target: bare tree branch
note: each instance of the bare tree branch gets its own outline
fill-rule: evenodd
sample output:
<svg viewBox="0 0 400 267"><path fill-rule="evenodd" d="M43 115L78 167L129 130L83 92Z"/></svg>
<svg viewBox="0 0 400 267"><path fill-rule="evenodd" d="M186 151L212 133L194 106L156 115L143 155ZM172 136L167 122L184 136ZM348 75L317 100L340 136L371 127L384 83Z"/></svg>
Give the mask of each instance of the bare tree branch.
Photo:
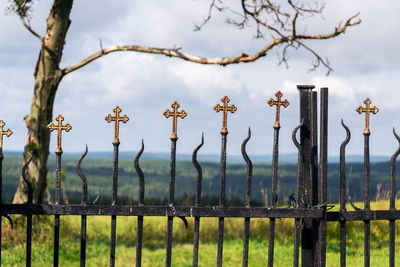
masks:
<svg viewBox="0 0 400 267"><path fill-rule="evenodd" d="M195 24L194 27L194 31L200 31L203 27L204 26L211 20L212 15L212 11L215 9L220 12L224 11L227 8L223 6L218 6L216 2L217 2L220 4L222 4L222 0L212 0L212 1L209 8L207 17L204 19L203 20L201 24Z"/></svg>
<svg viewBox="0 0 400 267"><path fill-rule="evenodd" d="M321 64L327 69L327 71L326 75L328 75L334 70L330 67L330 63L328 59L324 59L314 50L306 45L302 42L298 40L295 40L295 42L299 44L299 45L307 50L314 55L315 59L315 61L312 65L312 68L308 70L311 71L313 71L317 69Z"/></svg>
<svg viewBox="0 0 400 267"><path fill-rule="evenodd" d="M356 21L353 20L359 16L359 13L357 13L345 21L344 25L341 24L343 23L339 23L338 27L336 27L334 32L328 34L314 35L306 35L304 34L300 35L296 35L296 38L299 39L329 39L337 36L341 34L345 33L348 27L355 26L361 23L362 22L361 19L357 19Z"/></svg>
<svg viewBox="0 0 400 267"><path fill-rule="evenodd" d="M232 57L208 58L196 56L180 52L181 48L158 48L145 46L129 45L124 45L111 47L103 49L76 63L62 70L62 76L63 76L83 67L88 64L97 59L114 52L129 51L164 55L170 57L174 57L182 59L188 61L201 64L216 65L221 65L223 66L231 64L247 62L251 62L256 60L266 55L267 51L280 44L288 41L287 38L277 38L257 52L252 55L243 54L238 56Z"/></svg>
<svg viewBox="0 0 400 267"><path fill-rule="evenodd" d="M26 29L33 35L37 38L43 43L44 43L44 37L43 37L35 31L32 28L29 21L26 17L21 17L20 15L20 18L21 22Z"/></svg>
<svg viewBox="0 0 400 267"><path fill-rule="evenodd" d="M322 64L328 71L329 74L332 70L327 59L323 59L316 51L304 44L301 40L314 39L328 39L333 38L341 34L345 33L348 27L354 26L361 23L361 19L355 20L359 14L356 14L345 21L345 23L340 23L338 27L335 28L333 32L327 34L311 35L296 35L296 25L297 16L295 15L291 23L294 25L290 35L285 35L277 29L274 31L280 35L280 37L274 39L257 52L251 55L243 53L237 56L229 57L209 58L197 56L181 52L181 48L158 48L145 46L131 45L123 45L106 48L99 51L76 63L61 70L62 76L64 76L104 56L114 52L128 51L164 55L169 57L173 57L192 62L201 64L218 65L226 66L225 65L249 62L253 62L266 55L266 53L275 47L281 44L285 43L289 44L284 48L281 62L287 63L287 50L290 46L296 49L303 47L314 55L316 59L316 63L312 65L314 69ZM293 46L296 42L299 46Z"/></svg>

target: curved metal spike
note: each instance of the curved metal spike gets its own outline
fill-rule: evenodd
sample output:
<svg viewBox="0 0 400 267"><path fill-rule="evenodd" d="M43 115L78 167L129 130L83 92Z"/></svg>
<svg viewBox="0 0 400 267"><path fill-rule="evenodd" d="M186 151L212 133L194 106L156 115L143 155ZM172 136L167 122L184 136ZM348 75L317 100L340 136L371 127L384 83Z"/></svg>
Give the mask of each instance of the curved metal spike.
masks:
<svg viewBox="0 0 400 267"><path fill-rule="evenodd" d="M351 138L351 133L348 127L344 123L342 118L341 123L342 125L346 131L346 137L344 141L342 143L340 147L341 150L343 146L343 150L349 142Z"/></svg>
<svg viewBox="0 0 400 267"><path fill-rule="evenodd" d="M362 209L359 208L355 206L356 205L352 203L354 202L352 202L350 197L348 197L348 201L353 208L353 209L357 211L361 211Z"/></svg>
<svg viewBox="0 0 400 267"><path fill-rule="evenodd" d="M32 183L28 180L27 175L27 169L32 160L32 156L30 156L24 165L22 169L22 177L28 188L28 203L31 204L33 200L33 188Z"/></svg>
<svg viewBox="0 0 400 267"><path fill-rule="evenodd" d="M246 207L250 207L251 198L252 184L252 169L253 167L252 162L247 153L246 148L247 144L251 137L251 130L249 126L248 130L248 134L247 136L242 143L241 148L241 152L244 159L247 165L247 186L245 203Z"/></svg>
<svg viewBox="0 0 400 267"><path fill-rule="evenodd" d="M242 143L241 148L241 152L244 159L247 164L247 165L252 167L252 162L249 157L246 151L246 146L251 137L251 130L249 126L248 130L248 134L247 136Z"/></svg>
<svg viewBox="0 0 400 267"><path fill-rule="evenodd" d="M347 195L346 186L346 168L345 153L346 147L349 142L351 138L351 133L348 127L344 123L343 119L342 118L341 123L346 132L346 136L345 139L340 146L340 208L341 210L345 210L346 203L346 199L350 199L345 195ZM354 209L356 209L356 208L353 203L349 202Z"/></svg>
<svg viewBox="0 0 400 267"><path fill-rule="evenodd" d="M202 171L201 168L201 167L197 160L197 154L200 149L204 144L204 133L202 133L201 142L195 149L193 152L192 157L192 161L197 171L198 175L200 175Z"/></svg>
<svg viewBox="0 0 400 267"><path fill-rule="evenodd" d="M82 155L77 164L77 166L76 171L78 175L82 180L83 183L82 188L82 195L81 204L83 205L87 205L88 203L88 188L87 179L85 175L83 173L81 169L81 164L83 160L86 156L88 152L88 147L86 144L86 148L85 151Z"/></svg>
<svg viewBox="0 0 400 267"><path fill-rule="evenodd" d="M1 215L6 218L9 222L11 226L11 229L15 229L14 228L13 222L10 216L9 218L9 215L5 214Z"/></svg>
<svg viewBox="0 0 400 267"><path fill-rule="evenodd" d="M392 155L391 160L392 161L396 161L397 158L400 154L400 138L398 134L396 132L394 126L393 128L393 133L395 137L399 143L399 146L395 153Z"/></svg>
<svg viewBox="0 0 400 267"><path fill-rule="evenodd" d="M195 204L196 206L200 206L201 198L201 191L202 173L202 169L199 163L198 164L197 156L198 152L200 149L204 144L204 133L203 131L201 138L201 143L197 146L193 152L192 157L192 162L197 172L196 194L195 200Z"/></svg>
<svg viewBox="0 0 400 267"><path fill-rule="evenodd" d="M178 218L180 218L183 222L185 226L186 230L188 230L188 223L187 219L183 216L179 216Z"/></svg>
<svg viewBox="0 0 400 267"><path fill-rule="evenodd" d="M396 181L396 164L397 158L400 154L400 138L398 134L396 132L394 126L393 128L393 133L399 144L399 147L391 157L390 164L391 170L390 181L389 179L390 185L390 209L395 210L396 208L395 201Z"/></svg>
<svg viewBox="0 0 400 267"><path fill-rule="evenodd" d="M142 169L140 168L139 161L140 158L143 153L144 149L144 141L142 138L142 143L140 151L139 151L134 160L134 167L139 178L139 199L138 204L140 205L144 205L144 194L145 186L144 175Z"/></svg>
<svg viewBox="0 0 400 267"><path fill-rule="evenodd" d="M295 127L292 133L292 138L293 142L297 148L298 149L300 149L300 144L297 140L296 135L298 130L303 126L304 120L302 119L299 125Z"/></svg>

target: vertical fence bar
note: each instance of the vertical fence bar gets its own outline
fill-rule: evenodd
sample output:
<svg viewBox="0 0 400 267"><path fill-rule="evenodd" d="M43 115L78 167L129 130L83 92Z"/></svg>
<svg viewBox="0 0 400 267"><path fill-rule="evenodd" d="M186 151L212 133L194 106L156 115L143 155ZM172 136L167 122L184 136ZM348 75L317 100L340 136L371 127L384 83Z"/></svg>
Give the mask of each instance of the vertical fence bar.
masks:
<svg viewBox="0 0 400 267"><path fill-rule="evenodd" d="M375 114L380 110L376 106L372 108L370 107L371 101L368 97L364 101L365 107L360 106L355 110L360 114L365 112L365 127L363 132L364 138L364 210L369 212L370 208L370 158L369 143L370 131L369 127L370 113ZM370 267L370 220L364 220L364 267Z"/></svg>
<svg viewBox="0 0 400 267"><path fill-rule="evenodd" d="M113 109L114 115L108 114L104 119L109 123L114 122L114 138L112 143L113 145L113 161L112 176L113 188L112 197L112 201L111 205L114 206L117 204L118 177L118 161L120 140L119 137L119 123L121 122L126 123L130 118L126 115L121 116L122 109L118 105ZM117 218L114 214L111 217L111 225L110 248L110 267L115 267L115 258L116 236L116 228Z"/></svg>
<svg viewBox="0 0 400 267"><path fill-rule="evenodd" d="M176 146L177 138L171 138L171 148L170 169L169 191L169 205L171 208L174 204L175 181L176 167ZM173 218L172 216L168 216L167 227L167 236L166 257L166 266L169 267L171 266L172 257L173 225Z"/></svg>
<svg viewBox="0 0 400 267"><path fill-rule="evenodd" d="M87 217L86 215L82 215L81 218L81 235L80 258L80 265L81 267L85 267L86 265L86 247L87 229Z"/></svg>
<svg viewBox="0 0 400 267"><path fill-rule="evenodd" d="M2 204L2 166L4 157L2 151L2 147L0 147L0 208ZM1 267L2 251L2 215L0 215L0 265Z"/></svg>
<svg viewBox="0 0 400 267"><path fill-rule="evenodd" d="M59 264L59 249L60 227L60 215L55 215L54 222L54 235L53 262L53 266L57 267ZM55 184L56 190L55 205L57 205L61 204L61 159L62 151L60 152L56 152L56 171Z"/></svg>
<svg viewBox="0 0 400 267"><path fill-rule="evenodd" d="M29 267L31 266L32 237L32 216L33 215L30 214L26 215L26 220L27 226L26 224L27 229L26 234L26 266ZM27 169L32 159L32 157L30 157L26 162L23 167L22 170L22 175L24 182L25 182L28 189L28 198L27 205L32 204L33 200L33 188L31 182L28 180L27 175Z"/></svg>
<svg viewBox="0 0 400 267"><path fill-rule="evenodd" d="M204 142L204 133L202 133L201 143L197 146L192 155L192 160L193 164L195 167L197 172L196 187L195 203L195 207L199 207L201 206L201 202L202 180L202 169L200 165L197 160L197 154L200 148L203 146ZM193 267L197 267L198 265L198 252L199 248L200 230L200 217L195 217L194 226L194 235L193 256Z"/></svg>
<svg viewBox="0 0 400 267"><path fill-rule="evenodd" d="M113 145L113 167L112 171L113 179L113 184L112 201L111 205L114 206L117 204L117 200L118 180L118 170L119 148L119 144L120 144L119 140L114 140ZM110 267L114 267L115 265L115 261L116 239L116 232L117 216L112 214L111 219L111 227L110 248Z"/></svg>
<svg viewBox="0 0 400 267"><path fill-rule="evenodd" d="M346 147L350 140L351 134L349 129L344 123L342 119L341 123L344 128L346 132L346 138L342 143L340 147L340 211L342 212L346 211L347 192L346 185L346 164L345 151ZM345 267L346 265L346 220L339 220L340 226L340 266Z"/></svg>
<svg viewBox="0 0 400 267"><path fill-rule="evenodd" d="M82 155L77 164L76 172L81 179L82 181L82 192L81 205L84 206L88 205L88 187L87 180L81 169L81 164L88 152L88 148L86 144L85 152ZM80 252L80 265L81 267L85 267L86 263L86 249L87 227L87 215L82 215L81 218L81 234L80 239L81 237Z"/></svg>
<svg viewBox="0 0 400 267"><path fill-rule="evenodd" d="M63 125L64 118L61 114L56 117L57 124L52 123L54 122L49 123L47 127L51 132L55 130L57 131L57 146L55 151L56 157L55 182L56 195L55 198L55 204L56 206L61 204L62 195L61 188L61 159L63 151L62 148L62 130L68 132L72 129L71 125L67 123L67 124ZM59 263L59 247L60 225L60 215L55 215L54 222L54 238L53 261L53 267L57 267Z"/></svg>
<svg viewBox="0 0 400 267"><path fill-rule="evenodd" d="M218 104L213 107L216 112L222 111L223 113L222 121L221 138L221 154L220 167L221 171L220 178L220 185L219 204L220 208L225 206L225 188L226 166L226 148L228 131L227 124L227 117L228 111L234 113L237 109L235 105L228 106L230 100L226 95L221 99L222 105ZM218 241L217 262L217 266L220 267L222 266L223 258L223 251L224 229L224 218L219 216L218 227Z"/></svg>
<svg viewBox="0 0 400 267"><path fill-rule="evenodd" d="M166 118L173 117L172 124L172 133L170 137L171 143L170 173L169 188L169 206L172 207L174 206L175 181L176 167L176 146L178 138L177 131L177 118L179 117L183 119L187 116L186 110L177 111L180 106L176 101L171 104L173 111L166 109L163 114ZM167 267L171 266L172 256L172 250L173 228L173 216L168 216L167 227L167 231L166 254L166 265Z"/></svg>
<svg viewBox="0 0 400 267"><path fill-rule="evenodd" d="M393 129L393 133L399 143L399 147L396 152L392 155L390 163L391 168L390 183L390 208L391 212L396 210L395 204L396 192L396 162L397 158L400 154L400 138L395 131L394 127ZM389 265L390 267L394 267L395 265L395 220L389 220Z"/></svg>
<svg viewBox="0 0 400 267"><path fill-rule="evenodd" d="M368 133L364 133L364 210L369 211L370 209L370 165L369 144L369 138L370 134ZM364 265L365 267L369 267L370 265L370 221L368 220L364 220Z"/></svg>
<svg viewBox="0 0 400 267"><path fill-rule="evenodd" d="M13 133L10 129L4 130L3 127L7 124L2 120L0 120L0 208L2 204L2 166L4 157L3 152L3 137L4 135L8 137L10 137ZM2 237L2 217L0 214L0 267L1 265L1 261L2 255L1 257L2 251L1 253Z"/></svg>
<svg viewBox="0 0 400 267"><path fill-rule="evenodd" d="M247 165L246 189L245 202L245 206L248 208L252 207L251 206L252 184L252 162L248 155L246 151L246 146L251 137L251 133L250 126L248 130L248 135L244 141L243 142L241 148L241 152L244 159ZM244 221L243 244L243 256L242 265L243 267L247 267L248 265L249 244L250 232L250 218L246 217Z"/></svg>
<svg viewBox="0 0 400 267"><path fill-rule="evenodd" d="M226 154L227 134L229 133L222 133L221 131L221 150L220 171L221 171L220 178L220 185L219 202L219 206L224 208L225 204L225 189L226 167ZM220 267L222 266L223 256L223 252L224 230L224 219L223 217L219 217L218 224L218 243L217 262L217 266Z"/></svg>
<svg viewBox="0 0 400 267"><path fill-rule="evenodd" d="M301 128L303 124L303 119L298 126L296 126L292 132L292 140L296 147L298 151L297 172L296 186L297 202L293 195L289 196L289 208L293 203L293 208L297 208L305 205L301 201L300 195L301 190L300 192L302 177L302 168L300 168L301 163L303 160L303 156L301 150L301 146L296 137L297 131ZM294 240L293 267L299 267L299 257L300 235L300 219L296 218L294 228Z"/></svg>
<svg viewBox="0 0 400 267"><path fill-rule="evenodd" d="M317 92L311 91L311 141L312 145L311 156L311 179L310 183L311 187L309 189L311 193L311 205L315 208L318 204L319 199L318 196L318 108L317 103L318 101ZM313 243L313 253L314 265L317 266L320 261L320 256L321 248L319 242L319 221L315 219L312 219Z"/></svg>
<svg viewBox="0 0 400 267"><path fill-rule="evenodd" d="M280 119L280 112L281 106L286 107L290 104L286 99L282 101L281 98L283 95L281 91L279 91L274 95L278 98L275 100L271 98L267 103L271 106L276 106L276 116L275 121L273 126L274 130L273 152L272 165L272 197L270 207L275 208L278 201L277 187L278 181L278 169L279 147L279 141ZM268 261L268 266L271 267L273 266L274 256L274 249L275 227L275 218L270 218L269 224Z"/></svg>
<svg viewBox="0 0 400 267"><path fill-rule="evenodd" d="M312 166L313 156L312 154L313 150L313 137L314 133L312 128L313 126L313 118L312 113L313 109L312 94L312 90L315 86L301 85L297 85L300 95L300 120L304 121L300 131L300 142L303 159L299 167L301 170L303 182L303 193L300 189L300 201L307 205L312 205L313 199L313 183L312 178L313 170ZM302 257L302 266L305 267L313 266L314 260L314 254L315 250L313 222L312 219L304 219L301 231Z"/></svg>
<svg viewBox="0 0 400 267"><path fill-rule="evenodd" d="M320 172L319 202L322 204L327 203L327 176L328 142L328 88L321 88L320 103L320 153L319 174ZM318 240L318 255L319 259L315 265L323 267L326 265L326 228L327 226L326 217L325 217L319 221ZM326 205L323 208L326 213Z"/></svg>
<svg viewBox="0 0 400 267"><path fill-rule="evenodd" d="M142 138L142 145L140 150L135 158L134 163L134 167L138 175L139 179L139 197L138 206L144 206L144 205L145 184L143 171L141 169L139 164L139 160L144 150L144 143ZM137 230L136 251L136 267L141 267L142 263L142 251L143 229L143 216L138 216L137 221Z"/></svg>
<svg viewBox="0 0 400 267"><path fill-rule="evenodd" d="M279 144L279 135L280 125L274 125L274 137L273 146L272 169L272 188L271 190L272 194L271 205L270 203L271 208L275 208L278 200L277 189L278 170ZM274 249L275 227L275 218L270 218L269 223L269 230L268 253L268 267L272 267L274 260Z"/></svg>

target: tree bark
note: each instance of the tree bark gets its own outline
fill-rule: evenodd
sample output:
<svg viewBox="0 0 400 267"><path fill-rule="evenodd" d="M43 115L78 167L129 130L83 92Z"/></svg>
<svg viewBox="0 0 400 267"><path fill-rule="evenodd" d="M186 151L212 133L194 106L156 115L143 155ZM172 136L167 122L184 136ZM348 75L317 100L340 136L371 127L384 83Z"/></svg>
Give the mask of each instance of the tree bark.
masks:
<svg viewBox="0 0 400 267"><path fill-rule="evenodd" d="M46 126L52 121L53 113L53 105L58 86L62 78L61 72L59 68L59 64L61 60L66 36L70 23L70 13L72 8L73 0L54 0L52 8L47 19L47 28L36 66L35 73L35 84L30 113L24 118L28 131L28 139L24 150L23 159L23 163L32 155L32 161L29 166L28 170L28 174L33 186L33 201L40 204L43 200L43 196L47 185L47 162L49 151L50 133ZM14 196L13 203L25 203L27 200L27 188L21 176L19 182L16 194Z"/></svg>

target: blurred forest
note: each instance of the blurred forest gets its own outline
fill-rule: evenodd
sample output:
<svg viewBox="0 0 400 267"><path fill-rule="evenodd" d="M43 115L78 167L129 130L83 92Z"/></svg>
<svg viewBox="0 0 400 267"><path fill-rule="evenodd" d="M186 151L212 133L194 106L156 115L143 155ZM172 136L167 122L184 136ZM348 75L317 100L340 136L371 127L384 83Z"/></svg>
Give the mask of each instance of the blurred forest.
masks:
<svg viewBox="0 0 400 267"><path fill-rule="evenodd" d="M112 191L112 158L87 158L82 164L82 169L88 180L90 201L93 201L100 194L100 203L110 203ZM140 164L145 176L145 204L166 204L168 199L169 161L165 160L153 160L145 159L140 161ZM197 173L191 162L187 161L177 161L175 198L178 205L193 205ZM138 177L133 167L133 160L125 159L119 159L119 165L118 200L120 204L136 204L138 197ZM227 204L235 206L243 205L246 186L246 164L227 164L226 192ZM79 157L63 157L62 180L64 203L79 204L81 199L82 181L76 173L76 165ZM252 201L254 206L263 206L268 205L269 194L271 186L271 164L255 163L253 167L253 188ZM202 205L218 205L219 179L220 165L216 162L200 162L203 170L202 195ZM17 155L6 155L3 164L3 203L10 203L15 192L21 169L20 161L21 157ZM388 162L376 162L371 164L371 196L375 199L388 199L390 167ZM283 206L287 205L288 196L296 192L296 186L297 166L292 163L281 163L279 167L279 178L278 183L279 205ZM347 163L347 181L349 193L352 201L362 201L363 189L363 163ZM330 163L328 167L328 202L333 203L339 203L339 163ZM50 157L49 164L48 188L44 198L46 203L52 203L54 192L54 177L55 161L54 157Z"/></svg>

